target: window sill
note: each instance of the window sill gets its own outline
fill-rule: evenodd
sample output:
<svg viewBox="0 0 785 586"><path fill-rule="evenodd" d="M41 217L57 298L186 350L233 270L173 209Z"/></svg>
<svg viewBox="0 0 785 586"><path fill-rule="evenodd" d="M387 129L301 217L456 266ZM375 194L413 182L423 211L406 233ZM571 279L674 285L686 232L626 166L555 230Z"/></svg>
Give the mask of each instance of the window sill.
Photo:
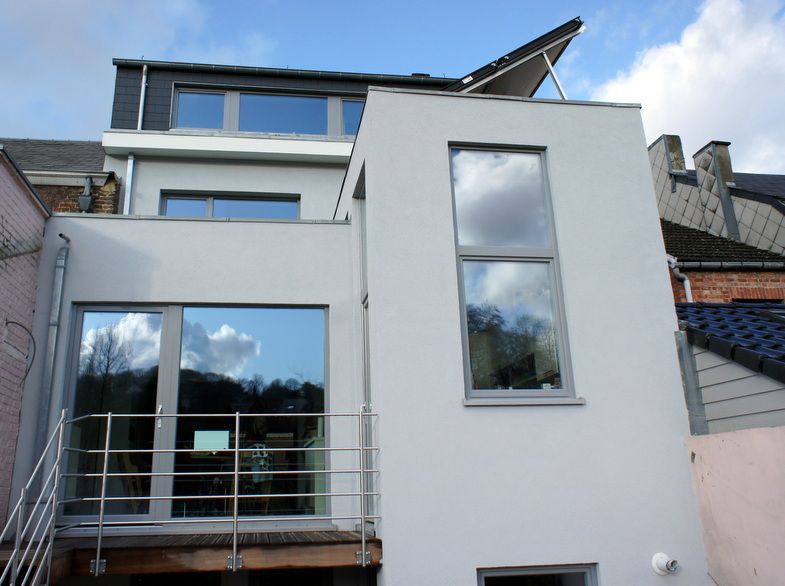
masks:
<svg viewBox="0 0 785 586"><path fill-rule="evenodd" d="M482 407L505 406L542 406L565 405L585 405L587 401L583 398L565 397L511 397L507 398L503 397L487 398L471 398L463 400L463 405L467 407Z"/></svg>

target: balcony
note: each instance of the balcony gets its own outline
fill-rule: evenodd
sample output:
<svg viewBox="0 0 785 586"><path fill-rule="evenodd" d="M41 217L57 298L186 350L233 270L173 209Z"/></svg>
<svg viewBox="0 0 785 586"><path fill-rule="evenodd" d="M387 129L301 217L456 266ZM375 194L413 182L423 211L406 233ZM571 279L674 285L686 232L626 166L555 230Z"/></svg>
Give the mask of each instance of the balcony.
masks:
<svg viewBox="0 0 785 586"><path fill-rule="evenodd" d="M50 583L69 575L129 574L378 566L381 562L381 541L375 537L379 495L376 486L378 448L372 441L376 414L362 409L355 412L329 413L138 414L100 413L69 419L63 413L36 468L9 517L0 539L7 539L0 553L4 565L0 585ZM139 447L127 439L146 426L162 430L156 435L181 438L168 447ZM302 440L287 443L279 430L291 427L311 432L294 434ZM267 428L267 444L255 443L251 431L262 424Z"/></svg>

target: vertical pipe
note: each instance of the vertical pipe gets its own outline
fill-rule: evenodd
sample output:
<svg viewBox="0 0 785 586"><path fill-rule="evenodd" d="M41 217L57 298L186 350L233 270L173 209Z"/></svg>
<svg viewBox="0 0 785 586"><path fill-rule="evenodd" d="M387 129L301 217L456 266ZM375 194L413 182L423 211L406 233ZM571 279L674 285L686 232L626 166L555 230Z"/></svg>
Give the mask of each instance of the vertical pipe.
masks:
<svg viewBox="0 0 785 586"><path fill-rule="evenodd" d="M19 556L21 549L23 535L22 534L24 527L24 515L26 507L27 493L27 489L25 486L21 491L20 506L18 510L17 525L17 530L15 535L14 554L12 560L11 579L10 583L15 585L17 580L19 567Z"/></svg>
<svg viewBox="0 0 785 586"><path fill-rule="evenodd" d="M239 504L238 500L239 488L239 474L240 454L239 449L240 427L240 414L236 411L235 418L235 451L234 474L234 488L233 511L233 542L232 569L233 573L237 571L238 529L238 520Z"/></svg>
<svg viewBox="0 0 785 586"><path fill-rule="evenodd" d="M47 572L47 585L51 580L51 571L53 551L53 543L55 538L58 503L58 499L60 472L64 443L64 432L67 410L62 409L59 427L58 443L55 464L55 470L54 481L50 532L49 537L49 546L46 558Z"/></svg>
<svg viewBox="0 0 785 586"><path fill-rule="evenodd" d="M359 423L358 427L359 431L359 458L360 508L361 522L360 526L361 540L361 563L362 567L366 567L366 536L365 532L366 528L365 493L365 470L364 423L364 412L365 404L361 405L358 417Z"/></svg>
<svg viewBox="0 0 785 586"><path fill-rule="evenodd" d="M99 517L97 541L94 575L98 577L100 573L101 559L102 535L105 512L106 484L107 480L109 451L110 447L112 420L112 412L108 412L107 417L106 435L103 466L102 477L101 495L100 500Z"/></svg>
<svg viewBox="0 0 785 586"><path fill-rule="evenodd" d="M559 79L546 53L542 52L541 54L554 83L559 94L562 100L567 100L567 98Z"/></svg>
<svg viewBox="0 0 785 586"><path fill-rule="evenodd" d="M148 66L145 64L143 67L142 80L141 87L140 100L139 104L138 115L137 130L142 130L142 127L144 111L147 83Z"/></svg>
<svg viewBox="0 0 785 586"><path fill-rule="evenodd" d="M133 152L128 154L125 184L123 203L123 215L128 215L130 214L134 166L134 156Z"/></svg>

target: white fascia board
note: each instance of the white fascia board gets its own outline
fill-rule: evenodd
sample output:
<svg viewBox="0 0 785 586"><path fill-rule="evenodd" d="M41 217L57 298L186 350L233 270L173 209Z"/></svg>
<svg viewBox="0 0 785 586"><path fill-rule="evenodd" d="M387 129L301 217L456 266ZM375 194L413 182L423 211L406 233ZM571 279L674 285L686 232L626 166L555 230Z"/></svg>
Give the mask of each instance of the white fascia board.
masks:
<svg viewBox="0 0 785 586"><path fill-rule="evenodd" d="M343 164L348 163L352 150L353 142L349 140L333 140L287 137L269 137L226 135L211 133L200 134L145 131L121 131L113 130L104 132L102 142L105 152L109 155L161 156L183 158L196 158L266 160Z"/></svg>

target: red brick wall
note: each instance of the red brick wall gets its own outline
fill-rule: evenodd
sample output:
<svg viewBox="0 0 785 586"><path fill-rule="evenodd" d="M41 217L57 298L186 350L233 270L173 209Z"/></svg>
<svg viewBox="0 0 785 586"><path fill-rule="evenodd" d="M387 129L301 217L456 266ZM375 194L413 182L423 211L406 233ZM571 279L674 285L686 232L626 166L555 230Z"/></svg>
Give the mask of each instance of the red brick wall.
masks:
<svg viewBox="0 0 785 586"><path fill-rule="evenodd" d="M58 213L70 212L77 213L81 211L79 207L78 198L84 191L84 187L72 186L54 186L38 185L37 189L41 196L52 211ZM94 185L91 191L93 198L93 203L90 212L95 213L116 214L117 210L119 190L119 184L115 178L110 177L102 188Z"/></svg>
<svg viewBox="0 0 785 586"><path fill-rule="evenodd" d="M6 324L7 320L18 322L31 330L35 299L38 263L46 215L16 171L0 153L0 524L4 524L9 494L18 430L18 425L22 394L22 383L26 367L25 358L10 353L3 339L27 352L30 339L21 327Z"/></svg>
<svg viewBox="0 0 785 586"><path fill-rule="evenodd" d="M734 300L774 300L781 301L785 300L785 271L682 271L689 277L694 302L730 303ZM677 281L671 272L670 276L675 301L680 302L686 301L683 284Z"/></svg>

